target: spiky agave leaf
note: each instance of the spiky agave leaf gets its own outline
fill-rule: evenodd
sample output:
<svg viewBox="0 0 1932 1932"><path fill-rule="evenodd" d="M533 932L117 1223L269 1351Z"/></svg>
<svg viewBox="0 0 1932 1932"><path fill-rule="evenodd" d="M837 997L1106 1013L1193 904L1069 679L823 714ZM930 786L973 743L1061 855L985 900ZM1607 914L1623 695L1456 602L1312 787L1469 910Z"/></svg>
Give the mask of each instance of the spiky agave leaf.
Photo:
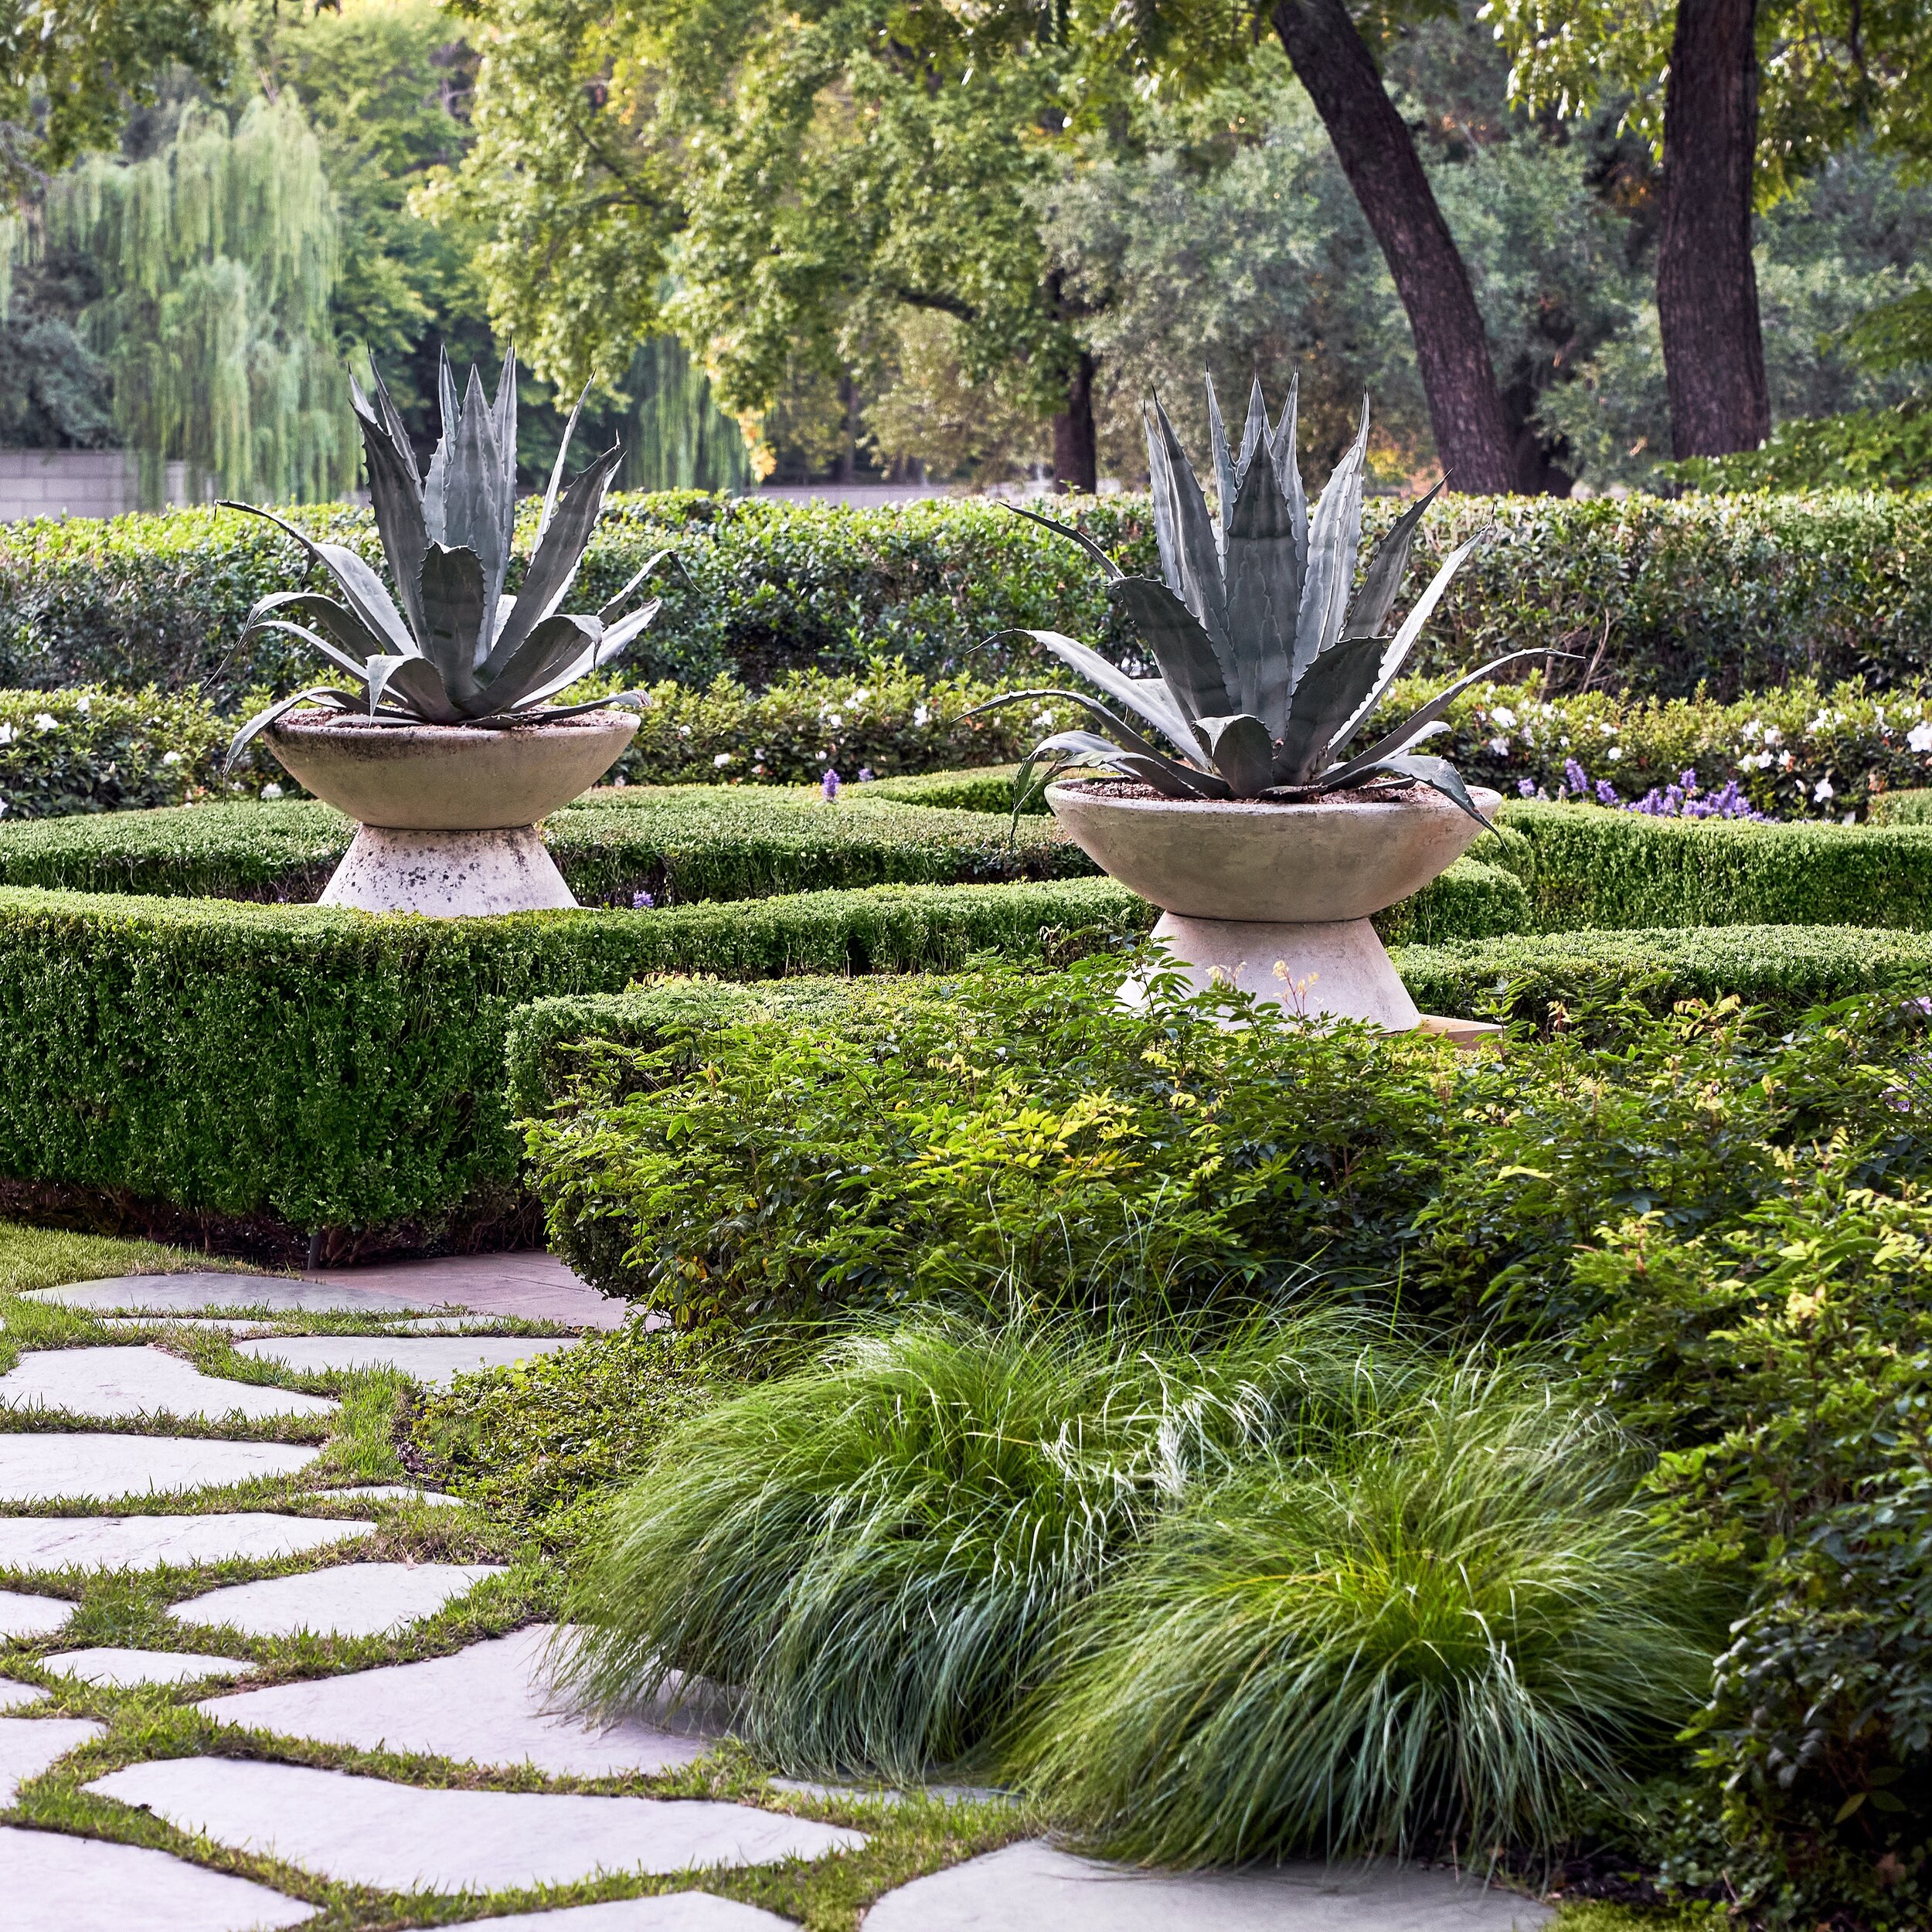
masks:
<svg viewBox="0 0 1932 1932"><path fill-rule="evenodd" d="M1227 529L1225 548L1226 604L1230 645L1236 672L1234 695L1240 709L1260 718L1272 736L1281 734L1287 709L1300 604L1296 548L1290 509L1272 464L1260 454L1259 437L1242 474Z"/></svg>
<svg viewBox="0 0 1932 1932"><path fill-rule="evenodd" d="M1369 417L1366 398L1357 437L1337 464L1315 509L1308 526L1307 566L1294 649L1293 679L1298 683L1316 658L1341 637L1359 546L1362 486Z"/></svg>
<svg viewBox="0 0 1932 1932"><path fill-rule="evenodd" d="M493 635L495 613L507 567L514 511L513 495L507 487L502 452L497 440L497 419L485 396L479 372L472 369L445 467L443 545L448 549L471 550L480 565L484 593L479 636Z"/></svg>
<svg viewBox="0 0 1932 1932"><path fill-rule="evenodd" d="M1440 757L1403 753L1376 759L1356 774L1356 780L1382 771L1420 784L1448 798L1485 830L1493 832L1496 828L1478 809L1464 781L1452 764ZM1321 790L1341 789L1341 783L1332 773L1324 777Z"/></svg>
<svg viewBox="0 0 1932 1932"><path fill-rule="evenodd" d="M332 687L321 686L305 689L276 702L243 723L231 740L221 769L221 778L226 781L243 751L255 736L298 706L312 702L326 709L340 710L353 709L358 701L352 695Z"/></svg>
<svg viewBox="0 0 1932 1932"><path fill-rule="evenodd" d="M1093 649L1062 634L1049 631L1025 629L1006 634L1025 635L1036 641L1161 732L1185 751L1192 747L1196 736L1175 702L1169 685L1162 679L1137 679L1118 668Z"/></svg>
<svg viewBox="0 0 1932 1932"><path fill-rule="evenodd" d="M1329 762L1331 750L1361 699L1363 691L1373 682L1383 649L1381 639L1370 637L1345 638L1321 655L1296 685L1274 764L1277 783L1301 786L1312 782Z"/></svg>
<svg viewBox="0 0 1932 1932"><path fill-rule="evenodd" d="M1218 653L1207 634L1180 599L1167 586L1148 578L1125 576L1108 587L1109 603L1122 610L1156 663L1177 709L1189 723L1240 709L1238 692L1224 679Z"/></svg>
<svg viewBox="0 0 1932 1932"><path fill-rule="evenodd" d="M1218 545L1223 555L1224 578L1226 532L1237 490L1236 473L1211 372L1204 376L1212 460L1216 481L1217 512L1214 526Z"/></svg>
<svg viewBox="0 0 1932 1932"><path fill-rule="evenodd" d="M1073 704L1100 724L1123 749L1157 758L1168 756L1121 717L1095 699L1082 693L1056 688L1037 688L1003 694L971 708L961 715L966 720L1014 703L1030 701L1052 700Z"/></svg>
<svg viewBox="0 0 1932 1932"><path fill-rule="evenodd" d="M1053 734L1034 747L1015 775L1015 814L1027 796L1034 766L1053 759L1056 771L1041 782L1043 786L1069 765L1109 772L1147 784L1162 795L1175 798L1207 798L1225 801L1231 795L1229 786L1217 777L1151 752L1129 750L1094 733L1072 730Z"/></svg>
<svg viewBox="0 0 1932 1932"><path fill-rule="evenodd" d="M1406 575L1414 537L1421 518L1445 486L1446 479L1439 481L1399 517L1372 553L1361 590L1349 607L1344 635L1366 637L1380 634Z"/></svg>
<svg viewBox="0 0 1932 1932"><path fill-rule="evenodd" d="M1273 746L1267 728L1260 718L1243 713L1198 720L1210 763L1234 798L1257 798L1273 783Z"/></svg>
<svg viewBox="0 0 1932 1932"><path fill-rule="evenodd" d="M1420 734L1423 730L1443 718L1455 698L1472 685L1491 678L1510 665L1551 655L1548 651L1532 649L1509 653L1464 675L1363 753L1323 774L1323 782L1331 786L1344 783L1405 750Z"/></svg>
<svg viewBox="0 0 1932 1932"><path fill-rule="evenodd" d="M1156 526L1166 582L1209 638L1224 682L1233 685L1219 556L1202 491L1163 407L1156 397L1148 407L1147 427Z"/></svg>
<svg viewBox="0 0 1932 1932"><path fill-rule="evenodd" d="M412 651L416 648L409 629L380 577L355 553L343 546L313 540L272 512L233 500L222 499L216 506L237 509L274 524L331 573L355 617L395 651Z"/></svg>
<svg viewBox="0 0 1932 1932"><path fill-rule="evenodd" d="M393 401L377 375L377 403L373 406L352 379L350 399L361 430L372 505L383 549L391 565L399 596L412 628L420 638L424 624L420 591L420 573L430 539L423 518L421 481L413 451Z"/></svg>

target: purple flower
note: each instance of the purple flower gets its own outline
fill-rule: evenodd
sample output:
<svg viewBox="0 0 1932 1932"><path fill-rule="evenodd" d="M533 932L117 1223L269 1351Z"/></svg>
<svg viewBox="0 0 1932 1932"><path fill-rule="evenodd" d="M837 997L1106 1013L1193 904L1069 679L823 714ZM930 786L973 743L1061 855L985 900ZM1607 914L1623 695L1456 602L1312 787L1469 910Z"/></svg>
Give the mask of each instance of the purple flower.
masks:
<svg viewBox="0 0 1932 1932"><path fill-rule="evenodd" d="M1695 794L1698 788L1696 774L1694 769L1687 769L1679 774L1678 784L1686 794Z"/></svg>
<svg viewBox="0 0 1932 1932"><path fill-rule="evenodd" d="M639 890L634 894L631 903L634 910L650 910L655 906L655 900L653 895L647 890Z"/></svg>
<svg viewBox="0 0 1932 1932"><path fill-rule="evenodd" d="M825 801L829 801L835 800L840 788L841 781L835 769L828 767L824 774L821 781L821 791Z"/></svg>
<svg viewBox="0 0 1932 1932"><path fill-rule="evenodd" d="M1620 795L1609 781L1606 779L1596 781L1595 794L1597 802L1606 806L1617 806L1622 803Z"/></svg>
<svg viewBox="0 0 1932 1932"><path fill-rule="evenodd" d="M1519 795L1526 798L1534 796L1536 788L1535 781L1532 778L1526 777L1519 780L1518 783Z"/></svg>
<svg viewBox="0 0 1932 1932"><path fill-rule="evenodd" d="M1580 764L1573 757L1565 760L1565 783L1569 790L1580 796L1587 794L1590 787L1587 775Z"/></svg>
<svg viewBox="0 0 1932 1932"><path fill-rule="evenodd" d="M873 781L876 775L869 767L862 767L857 774L857 783L864 784Z"/></svg>

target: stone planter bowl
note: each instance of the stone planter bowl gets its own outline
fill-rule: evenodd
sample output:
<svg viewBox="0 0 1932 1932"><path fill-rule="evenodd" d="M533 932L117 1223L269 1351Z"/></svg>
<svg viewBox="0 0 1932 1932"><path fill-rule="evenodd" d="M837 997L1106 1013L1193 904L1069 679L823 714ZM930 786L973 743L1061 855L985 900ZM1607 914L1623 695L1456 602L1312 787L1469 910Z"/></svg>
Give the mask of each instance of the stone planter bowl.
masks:
<svg viewBox="0 0 1932 1932"><path fill-rule="evenodd" d="M515 727L391 725L342 713L295 713L267 728L263 736L281 764L311 792L359 821L356 838L321 896L321 903L377 911L459 917L572 907L577 903L536 830L536 822L590 787L620 756L638 726L634 714L604 710Z"/></svg>
<svg viewBox="0 0 1932 1932"><path fill-rule="evenodd" d="M1174 963L1196 986L1223 983L1308 1015L1366 1020L1393 1032L1424 1024L1369 920L1444 871L1481 833L1473 819L1434 791L1417 787L1384 800L1328 799L1296 804L1111 796L1104 784L1074 780L1049 787L1049 805L1066 832L1111 876L1164 911L1153 932ZM1485 815L1502 801L1499 794L1478 787L1471 795Z"/></svg>

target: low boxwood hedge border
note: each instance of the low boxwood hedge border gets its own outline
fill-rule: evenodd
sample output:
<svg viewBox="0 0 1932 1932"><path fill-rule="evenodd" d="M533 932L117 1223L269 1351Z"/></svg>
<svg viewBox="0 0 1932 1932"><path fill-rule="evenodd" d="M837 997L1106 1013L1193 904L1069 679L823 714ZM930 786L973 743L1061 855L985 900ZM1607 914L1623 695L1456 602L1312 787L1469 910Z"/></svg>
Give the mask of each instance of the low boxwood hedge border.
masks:
<svg viewBox="0 0 1932 1932"><path fill-rule="evenodd" d="M1527 1019L1546 1025L1559 1009L1574 1009L1627 995L1658 1013L1685 999L1713 1001L1729 995L1791 1019L1813 1006L1866 992L1932 993L1932 934L1837 927L1766 924L1569 933L1404 947L1395 954L1397 968L1412 995L1423 1009L1447 1015Z"/></svg>

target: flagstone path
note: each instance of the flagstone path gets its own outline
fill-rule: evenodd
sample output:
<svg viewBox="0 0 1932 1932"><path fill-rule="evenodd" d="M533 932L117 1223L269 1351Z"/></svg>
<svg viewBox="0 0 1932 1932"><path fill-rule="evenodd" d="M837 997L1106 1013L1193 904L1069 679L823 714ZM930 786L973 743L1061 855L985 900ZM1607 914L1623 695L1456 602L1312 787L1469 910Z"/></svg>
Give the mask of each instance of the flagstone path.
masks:
<svg viewBox="0 0 1932 1932"><path fill-rule="evenodd" d="M0 1381L0 1887L9 1932L266 1932L312 1919L325 1883L366 1888L372 1923L446 1923L456 1896L514 1892L518 1910L464 1920L505 1932L777 1932L792 1921L703 1889L709 1873L852 1854L867 1844L865 1803L903 1795L773 1778L736 1800L576 1787L584 1781L689 1777L729 1719L715 1695L595 1726L567 1711L551 1682L571 1634L515 1620L515 1572L461 1555L494 1549L457 1499L399 1481L355 1482L318 1443L346 1414L336 1376L389 1368L431 1389L461 1373L569 1346L572 1338L488 1333L502 1319L607 1330L625 1317L547 1255L464 1257L290 1278L209 1273L126 1277L40 1291L41 1299L111 1318L114 1345L26 1350ZM899 1886L871 1906L863 1932L997 1932L1050 1920L1057 1932L1530 1932L1551 1917L1547 1907L1437 1871L1302 1868L1235 1875L1155 1875L1099 1866L1031 1839ZM109 1629L96 1609L100 1572L123 1573L154 1608ZM366 1335L283 1335L277 1323L315 1312L366 1318ZM570 1903L545 1888L615 1884L651 1893ZM998 1792L934 1786L928 1794L962 1804L1005 1801ZM252 1369L334 1390L327 1396L236 1377ZM193 1366L226 1336L228 1377Z"/></svg>

